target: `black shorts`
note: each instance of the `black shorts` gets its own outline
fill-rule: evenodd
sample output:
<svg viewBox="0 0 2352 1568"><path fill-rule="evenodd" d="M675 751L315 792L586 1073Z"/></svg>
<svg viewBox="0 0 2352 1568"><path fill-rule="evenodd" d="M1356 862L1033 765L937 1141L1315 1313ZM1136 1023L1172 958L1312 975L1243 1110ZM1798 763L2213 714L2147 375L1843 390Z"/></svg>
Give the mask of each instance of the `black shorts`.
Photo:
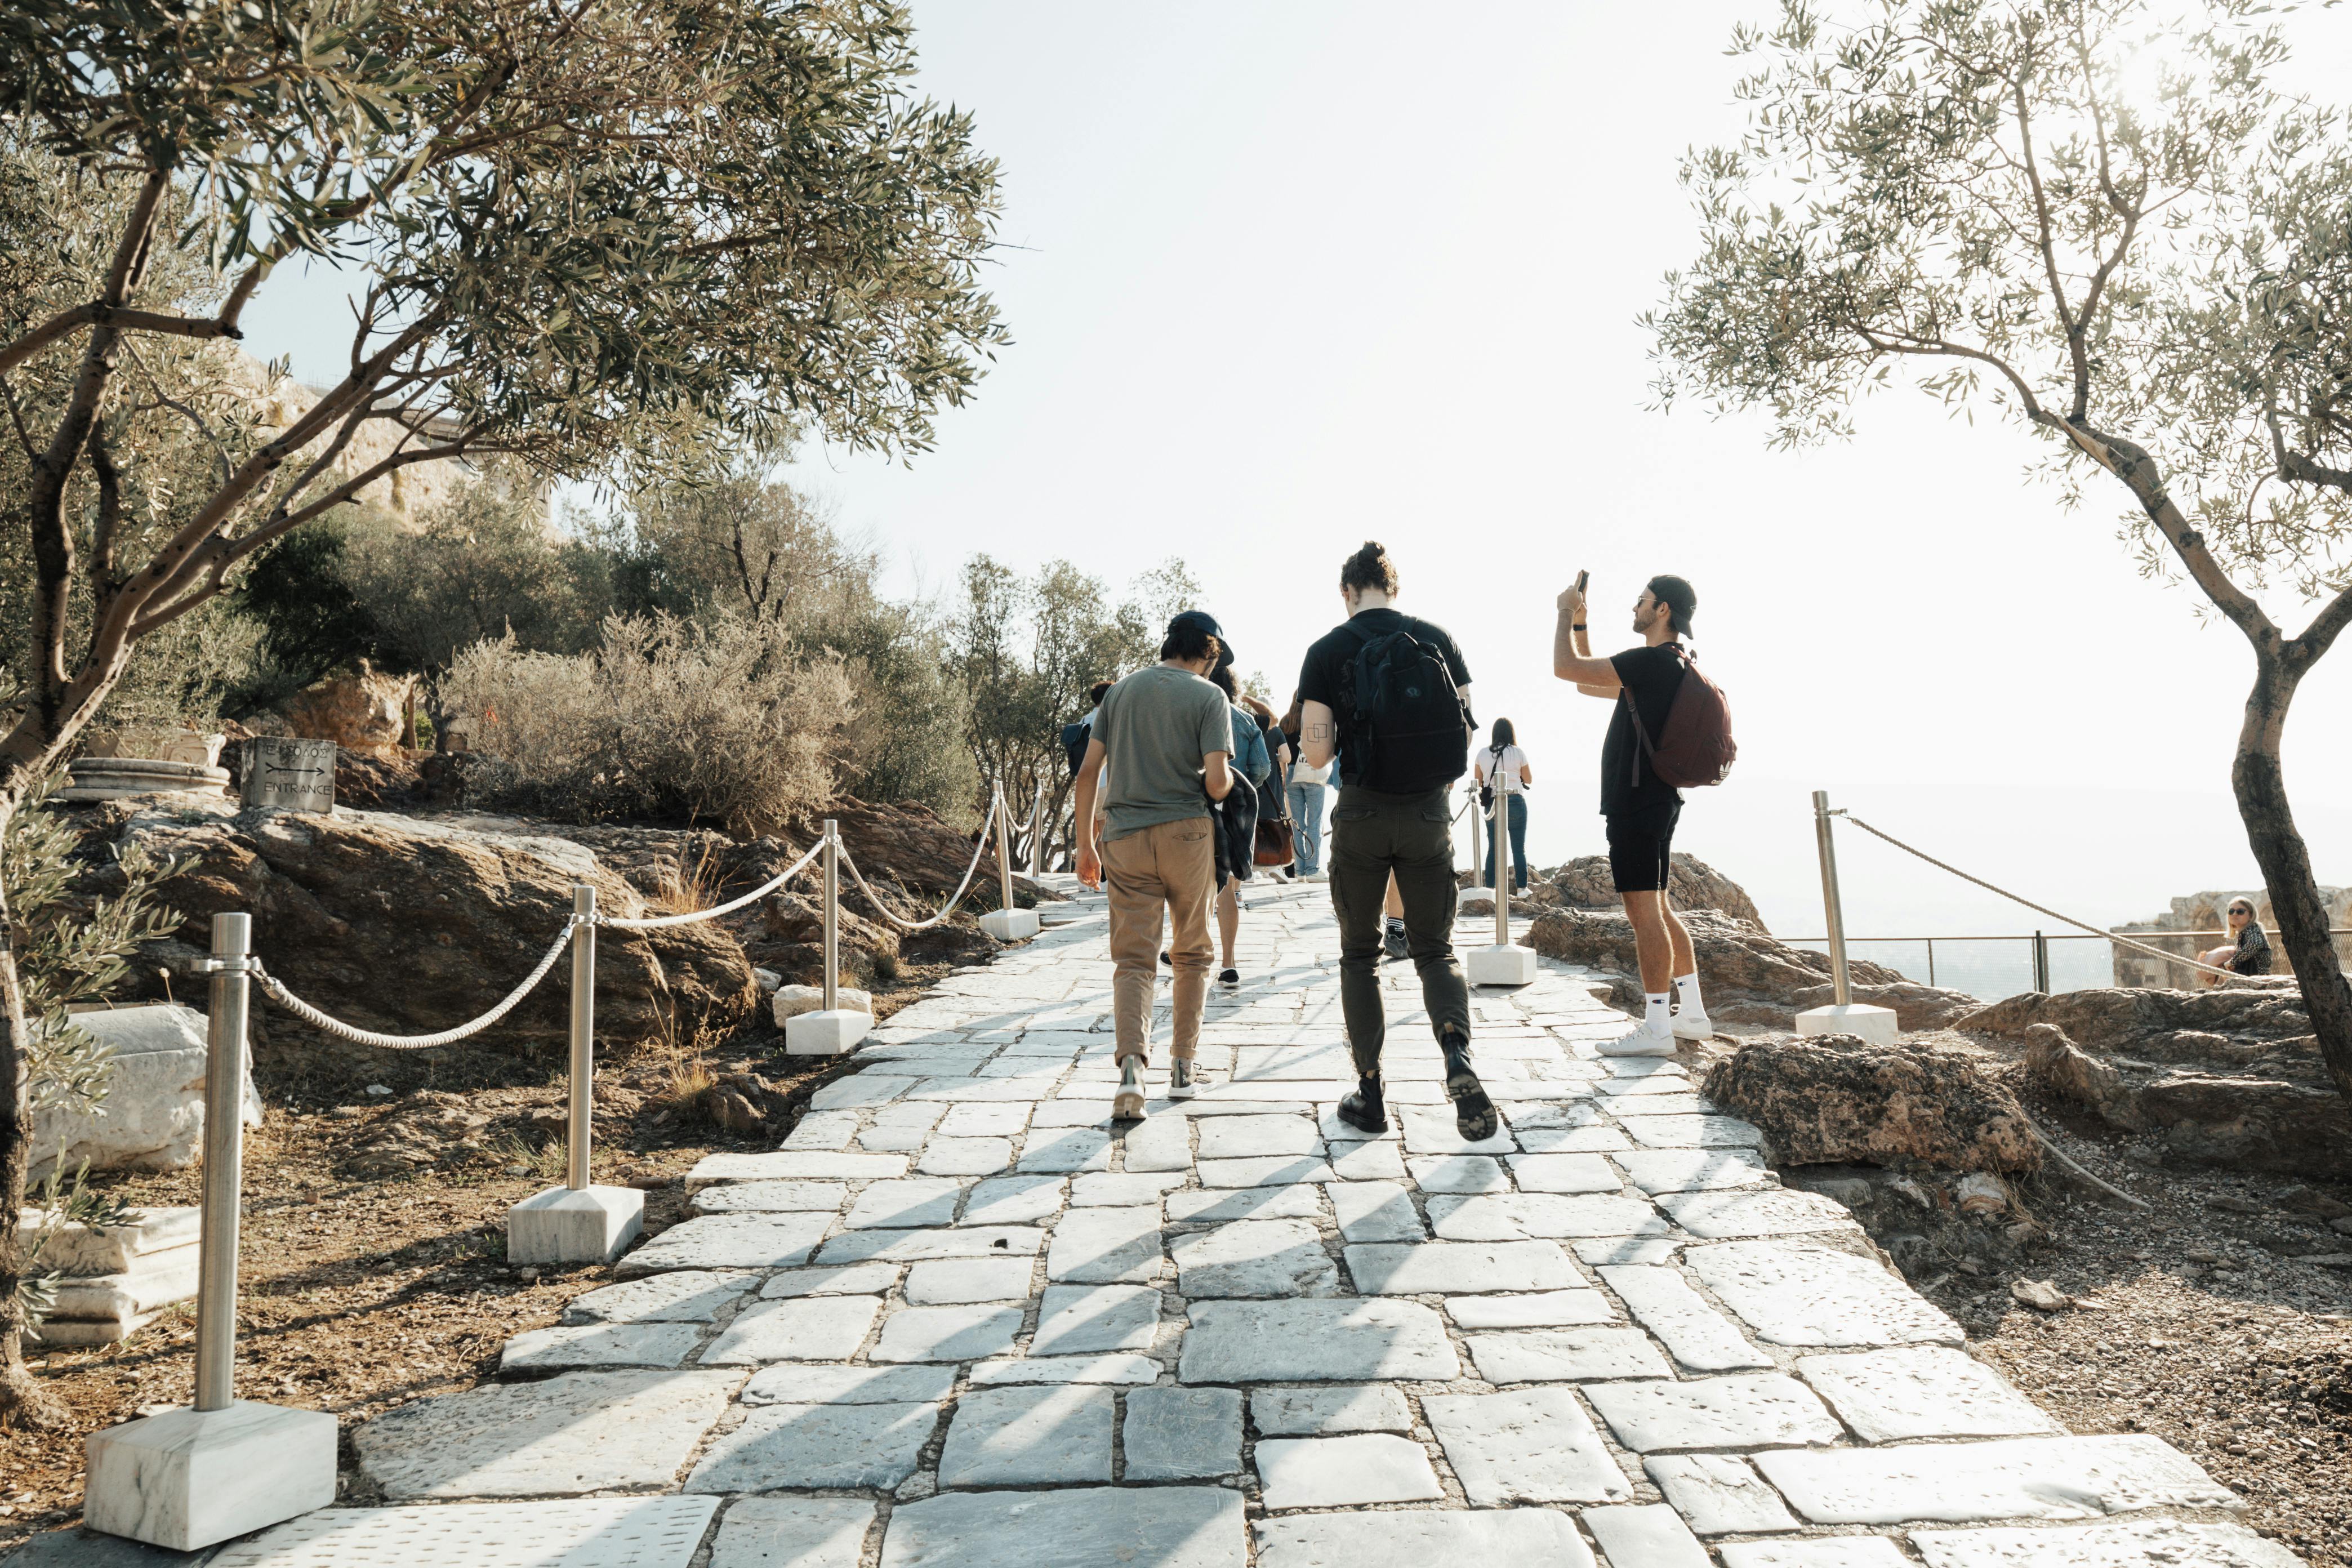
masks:
<svg viewBox="0 0 2352 1568"><path fill-rule="evenodd" d="M1607 838L1613 886L1618 892L1662 891L1667 887L1672 840L1681 808L1680 801L1605 816Z"/></svg>

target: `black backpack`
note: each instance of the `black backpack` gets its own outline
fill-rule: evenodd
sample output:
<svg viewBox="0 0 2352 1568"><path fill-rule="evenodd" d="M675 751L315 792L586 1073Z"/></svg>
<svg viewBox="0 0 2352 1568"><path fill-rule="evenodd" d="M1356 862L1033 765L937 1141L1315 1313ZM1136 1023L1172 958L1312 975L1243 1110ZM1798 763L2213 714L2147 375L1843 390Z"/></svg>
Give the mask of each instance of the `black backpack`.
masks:
<svg viewBox="0 0 2352 1568"><path fill-rule="evenodd" d="M1345 744L1360 763L1351 783L1382 793L1409 795L1448 786L1468 769L1471 717L1440 649L1401 629L1368 637L1352 664L1351 721Z"/></svg>
<svg viewBox="0 0 2352 1568"><path fill-rule="evenodd" d="M1092 726L1082 721L1065 725L1061 730L1060 738L1067 758L1073 778L1081 771L1092 737Z"/></svg>

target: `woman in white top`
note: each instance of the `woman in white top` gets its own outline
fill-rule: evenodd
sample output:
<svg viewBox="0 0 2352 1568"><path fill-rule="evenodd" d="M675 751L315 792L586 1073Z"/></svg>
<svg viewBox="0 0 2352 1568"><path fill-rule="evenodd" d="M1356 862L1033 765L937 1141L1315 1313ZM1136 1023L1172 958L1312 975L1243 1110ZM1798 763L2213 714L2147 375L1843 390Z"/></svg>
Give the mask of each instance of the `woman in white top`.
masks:
<svg viewBox="0 0 2352 1568"><path fill-rule="evenodd" d="M1497 718L1494 723L1489 744L1480 749L1473 759L1473 773L1482 785L1504 796L1512 856L1513 891L1525 891L1529 881L1526 851L1527 793L1533 786L1532 772L1525 752L1516 744L1515 729L1507 718ZM1491 833L1489 851L1481 885L1493 888L1497 875Z"/></svg>
<svg viewBox="0 0 2352 1568"><path fill-rule="evenodd" d="M1325 796L1334 764L1328 762L1318 768L1308 765L1301 753L1290 765L1286 782L1287 805L1295 828L1295 858L1292 875L1301 879L1319 877ZM1302 704L1297 697L1281 722L1286 734L1297 736L1303 725Z"/></svg>

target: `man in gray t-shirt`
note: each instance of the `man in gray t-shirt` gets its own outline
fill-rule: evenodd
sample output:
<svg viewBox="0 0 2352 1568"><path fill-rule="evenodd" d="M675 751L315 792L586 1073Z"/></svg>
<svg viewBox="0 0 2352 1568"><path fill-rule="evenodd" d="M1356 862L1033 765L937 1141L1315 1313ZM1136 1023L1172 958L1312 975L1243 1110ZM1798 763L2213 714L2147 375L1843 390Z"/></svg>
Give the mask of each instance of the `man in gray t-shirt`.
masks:
<svg viewBox="0 0 2352 1568"><path fill-rule="evenodd" d="M1223 646L1216 622L1194 610L1171 621L1158 665L1130 674L1104 696L1075 786L1078 876L1086 885L1108 889L1117 1056L1122 1077L1112 1108L1115 1120L1143 1115L1142 1068L1149 1056L1148 1035L1163 914L1171 925L1171 1095L1188 1095L1213 952L1208 927L1215 876L1211 804L1231 793L1233 735L1225 696L1206 679ZM1096 843L1097 796L1108 767L1102 843Z"/></svg>

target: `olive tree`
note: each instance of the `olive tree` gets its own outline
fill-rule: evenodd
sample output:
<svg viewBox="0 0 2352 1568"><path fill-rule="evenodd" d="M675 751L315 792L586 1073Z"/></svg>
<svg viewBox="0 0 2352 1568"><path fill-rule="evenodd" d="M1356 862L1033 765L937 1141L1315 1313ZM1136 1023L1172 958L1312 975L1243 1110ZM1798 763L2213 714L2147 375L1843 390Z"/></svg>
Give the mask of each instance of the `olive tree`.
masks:
<svg viewBox="0 0 2352 1568"><path fill-rule="evenodd" d="M970 117L917 94L910 26L901 7L859 0L279 0L156 7L80 0L14 0L0 10L0 145L38 148L103 223L51 247L72 297L39 312L0 300L0 402L26 479L0 503L33 563L26 692L0 720L0 826L76 742L140 643L226 591L270 543L418 461L509 456L550 480L581 476L627 485L722 444L774 444L799 430L901 453L928 445L934 413L966 397L1003 335L977 277L996 221L996 166L974 148ZM170 356L224 352L278 268L309 256L360 268L343 374L280 429L176 395L159 369ZM12 1274L25 1167L25 998L1 907L0 1145L0 1404L41 1415L20 1358ZM208 450L200 482L129 500L144 443L168 420L183 421ZM164 258L194 253L215 285L174 293L158 289Z"/></svg>
<svg viewBox="0 0 2352 1568"><path fill-rule="evenodd" d="M2211 0L2186 24L2137 0L1879 0L1857 21L1834 26L1803 0L1786 0L1773 26L1738 31L1734 48L1759 62L1738 90L1752 110L1738 143L1695 151L1683 166L1701 225L1699 253L1652 314L1661 396L1769 410L1783 445L1845 436L1853 401L1901 376L1946 403L2039 437L2042 463L2074 501L2112 496L2148 575L2188 579L2247 640L2254 667L2231 779L2331 1078L2352 1095L2352 999L2280 768L2282 733L2296 688L2352 620L2344 555L2352 512L2352 151L2341 112L2274 89L2286 38L2259 0ZM2300 632L2284 627L2256 595L2299 604Z"/></svg>

